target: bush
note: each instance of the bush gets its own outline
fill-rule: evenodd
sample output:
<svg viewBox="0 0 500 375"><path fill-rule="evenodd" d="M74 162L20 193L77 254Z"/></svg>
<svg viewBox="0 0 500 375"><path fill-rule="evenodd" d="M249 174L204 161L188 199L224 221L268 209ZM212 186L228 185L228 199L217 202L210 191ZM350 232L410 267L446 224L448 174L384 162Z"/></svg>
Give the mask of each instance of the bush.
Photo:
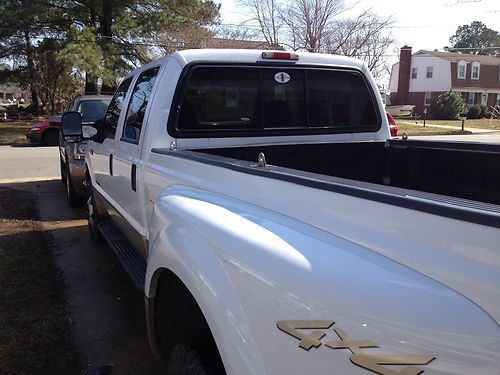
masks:
<svg viewBox="0 0 500 375"><path fill-rule="evenodd" d="M450 91L439 95L433 103L431 107L432 113L435 119L449 120L458 118L459 114L464 110L464 104L461 96L454 92Z"/></svg>
<svg viewBox="0 0 500 375"><path fill-rule="evenodd" d="M487 107L485 106L480 106L481 110L480 117L482 118L487 117Z"/></svg>
<svg viewBox="0 0 500 375"><path fill-rule="evenodd" d="M7 116L9 119L18 119L19 115L18 105L11 105L9 106L6 108Z"/></svg>
<svg viewBox="0 0 500 375"><path fill-rule="evenodd" d="M479 105L472 105L468 107L467 118L470 119L479 119L481 116L481 106Z"/></svg>

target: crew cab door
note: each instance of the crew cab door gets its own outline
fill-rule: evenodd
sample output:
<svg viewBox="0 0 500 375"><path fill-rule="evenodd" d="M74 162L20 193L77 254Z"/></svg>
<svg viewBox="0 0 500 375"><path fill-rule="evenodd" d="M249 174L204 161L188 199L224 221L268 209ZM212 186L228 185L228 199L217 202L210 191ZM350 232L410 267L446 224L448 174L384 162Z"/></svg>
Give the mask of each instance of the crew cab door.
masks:
<svg viewBox="0 0 500 375"><path fill-rule="evenodd" d="M117 138L115 152L113 160L114 183L115 187L113 191L116 204L122 216L117 220L124 220L121 224L124 233L136 248L146 256L146 237L145 198L142 174L144 162L141 158L141 152L148 115L148 104L160 67L155 67L140 73L134 84L122 126L119 130L120 134Z"/></svg>
<svg viewBox="0 0 500 375"><path fill-rule="evenodd" d="M124 80L120 85L114 95L108 107L105 117L100 142L96 141L92 142L89 146L89 152L91 155L91 160L95 178L94 188L111 204L113 204L113 199L108 193L112 191L113 187L113 182L112 178L114 173L114 156L116 144L115 137L119 122L125 116L122 110L126 100L127 94L133 78L131 77Z"/></svg>

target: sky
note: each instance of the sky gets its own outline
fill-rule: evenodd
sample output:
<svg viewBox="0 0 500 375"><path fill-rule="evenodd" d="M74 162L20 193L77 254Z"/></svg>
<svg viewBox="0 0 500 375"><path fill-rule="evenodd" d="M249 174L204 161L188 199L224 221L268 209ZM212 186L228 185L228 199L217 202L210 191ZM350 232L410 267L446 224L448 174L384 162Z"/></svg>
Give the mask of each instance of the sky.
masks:
<svg viewBox="0 0 500 375"><path fill-rule="evenodd" d="M392 33L396 40L395 49L387 52L387 57L391 63L396 62L399 48L406 44L412 47L413 52L423 49L432 50L449 46L449 38L454 35L459 26L469 24L475 21L481 21L488 27L500 32L500 0L415 0L411 1L403 0L345 0L346 4L351 5L355 4L350 12L354 15L360 13L366 9L371 9L380 16L387 17L391 16L394 20L394 25L392 29ZM244 9L238 4L238 0L217 0L221 5L222 24L239 24L248 25L249 16L244 13Z"/></svg>

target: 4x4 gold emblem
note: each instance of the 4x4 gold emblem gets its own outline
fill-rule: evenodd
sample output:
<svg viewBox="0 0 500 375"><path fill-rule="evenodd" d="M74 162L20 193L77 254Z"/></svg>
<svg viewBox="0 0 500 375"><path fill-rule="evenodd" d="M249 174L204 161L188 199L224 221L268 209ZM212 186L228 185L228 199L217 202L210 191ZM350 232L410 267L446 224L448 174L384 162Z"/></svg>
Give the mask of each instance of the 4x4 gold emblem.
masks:
<svg viewBox="0 0 500 375"><path fill-rule="evenodd" d="M340 339L336 340L322 342L321 340L326 334L325 330L333 326L335 322L330 320L285 320L277 322L277 327L282 331L300 340L298 346L308 351L313 347L318 348L323 344L332 349L348 349L352 354L349 358L353 364L364 368L380 375L416 375L421 374L423 370L413 365L427 365L436 357L425 355L390 355L366 354L361 350L364 348L379 348L377 344L369 340L361 340L353 339L343 330L337 327L332 329ZM408 366L398 371L393 370L387 367L387 365L400 365ZM302 329L314 329L314 331L307 333L298 331Z"/></svg>

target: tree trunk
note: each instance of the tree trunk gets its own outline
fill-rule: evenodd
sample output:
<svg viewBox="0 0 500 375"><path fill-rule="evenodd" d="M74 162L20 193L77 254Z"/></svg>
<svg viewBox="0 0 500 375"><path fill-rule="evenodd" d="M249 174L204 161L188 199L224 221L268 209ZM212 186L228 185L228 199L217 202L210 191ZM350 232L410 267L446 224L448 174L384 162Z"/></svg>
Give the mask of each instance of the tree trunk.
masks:
<svg viewBox="0 0 500 375"><path fill-rule="evenodd" d="M86 72L85 75L85 94L95 94L98 92L97 77L96 75L92 75L91 73Z"/></svg>
<svg viewBox="0 0 500 375"><path fill-rule="evenodd" d="M40 103L38 91L36 84L36 71L34 61L34 53L30 38L28 31L25 31L24 34L26 46L26 54L28 69L28 71L30 82L31 100L33 108L33 113L37 115L40 113Z"/></svg>
<svg viewBox="0 0 500 375"><path fill-rule="evenodd" d="M113 34L112 31L113 15L114 7L113 0L102 0L101 6L100 29L100 34L102 38L101 42L102 50L104 58L111 57L113 52L111 48ZM116 84L114 78L109 82L103 80L102 84L101 92L113 92L116 88Z"/></svg>

